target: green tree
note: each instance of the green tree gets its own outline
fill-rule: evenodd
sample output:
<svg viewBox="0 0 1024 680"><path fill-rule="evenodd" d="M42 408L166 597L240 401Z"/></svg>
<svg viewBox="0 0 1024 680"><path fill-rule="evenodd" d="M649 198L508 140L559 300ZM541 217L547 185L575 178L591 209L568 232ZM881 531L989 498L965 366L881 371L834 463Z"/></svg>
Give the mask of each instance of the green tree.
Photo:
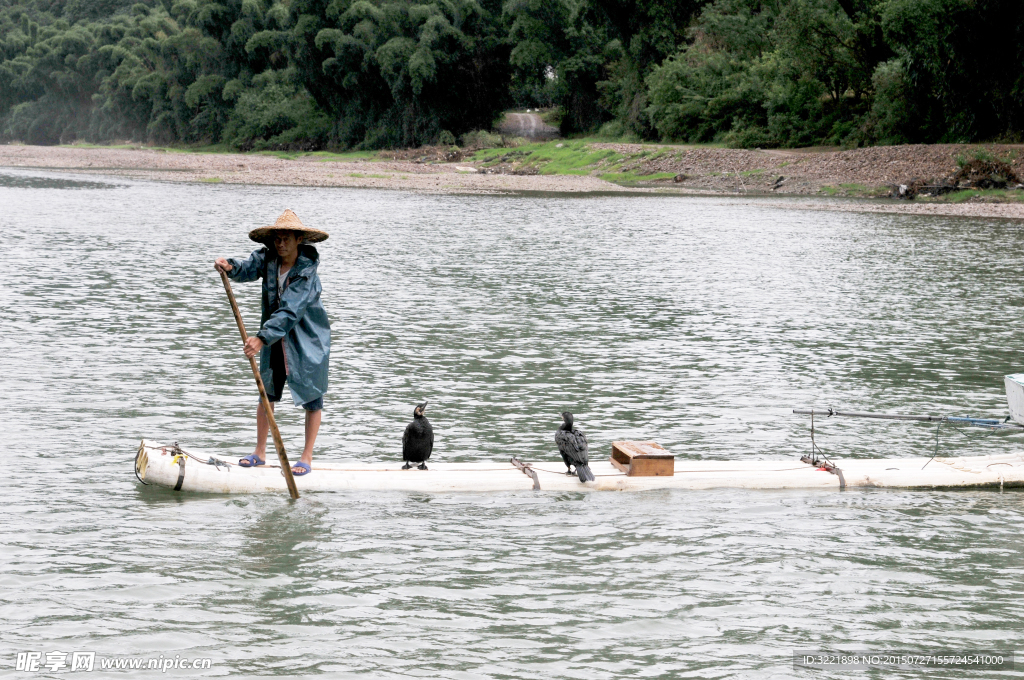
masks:
<svg viewBox="0 0 1024 680"><path fill-rule="evenodd" d="M1024 134L1024 2L1009 0L504 0L253 0L0 0L0 137L38 143L130 139L172 143L225 143L241 148L388 147L447 141L468 131L489 127L506 106L558 106L563 134L588 133L607 123L606 130L648 138L722 142L743 146L1016 140Z"/></svg>
<svg viewBox="0 0 1024 680"><path fill-rule="evenodd" d="M291 30L260 33L252 41L286 45L306 87L322 108L336 120L336 135L339 143L370 148L416 145L436 141L443 130L455 136L476 128L489 128L508 102L509 51L495 3L460 0L423 4L390 1L336 0L325 6L322 0L298 0L290 6Z"/></svg>
<svg viewBox="0 0 1024 680"><path fill-rule="evenodd" d="M892 141L973 141L998 138L1018 139L1024 130L1024 4L1010 0L890 0L882 3L881 29L898 58L877 66L876 83L885 86L884 95L876 103L873 120L875 137Z"/></svg>

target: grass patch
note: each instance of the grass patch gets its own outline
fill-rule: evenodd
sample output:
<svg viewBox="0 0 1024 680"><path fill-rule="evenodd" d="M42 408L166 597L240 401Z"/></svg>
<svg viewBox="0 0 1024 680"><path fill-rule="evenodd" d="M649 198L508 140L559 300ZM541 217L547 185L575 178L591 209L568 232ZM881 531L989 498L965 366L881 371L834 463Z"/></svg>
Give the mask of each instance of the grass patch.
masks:
<svg viewBox="0 0 1024 680"><path fill-rule="evenodd" d="M632 172L619 172L617 173L608 173L599 175L601 179L617 184L625 186L632 186L641 185L648 182L670 179L675 177L675 173L656 173L643 175Z"/></svg>
<svg viewBox="0 0 1024 680"><path fill-rule="evenodd" d="M316 152L307 152L301 158L307 158L321 162L350 162L360 160L371 160L376 158L376 152L368 151L359 151L337 152L318 151Z"/></svg>
<svg viewBox="0 0 1024 680"><path fill-rule="evenodd" d="M253 153L259 155L270 156L288 160L308 159L320 162L347 162L372 159L376 156L376 152L368 151L335 152L325 151L317 151L313 152L303 151L262 150Z"/></svg>
<svg viewBox="0 0 1024 680"><path fill-rule="evenodd" d="M728 149L737 148L723 142L698 142L678 143L658 142L660 143L648 142L644 142L649 145L655 145L671 151L671 150L706 149Z"/></svg>
<svg viewBox="0 0 1024 680"><path fill-rule="evenodd" d="M147 150L171 153L237 153L237 151L224 144L195 146L149 146L139 143L107 144L97 144L82 142L77 142L70 144L60 145L65 148L97 149L140 150Z"/></svg>
<svg viewBox="0 0 1024 680"><path fill-rule="evenodd" d="M965 154L958 154L955 158L958 167L962 167L973 161L989 162L997 160L995 156L988 150L981 148L975 149Z"/></svg>
<svg viewBox="0 0 1024 680"><path fill-rule="evenodd" d="M472 160L481 163L486 167L508 162L515 163L518 169L534 170L541 174L560 174L587 175L598 169L622 163L627 157L610 149L593 149L586 140L559 140L555 141L525 144L514 149L495 148L477 151L472 156Z"/></svg>
<svg viewBox="0 0 1024 680"><path fill-rule="evenodd" d="M890 187L885 186L873 187L857 183L843 183L838 185L830 185L822 187L818 192L824 195L829 196L868 197L878 197L890 195Z"/></svg>
<svg viewBox="0 0 1024 680"><path fill-rule="evenodd" d="M466 159L486 167L510 164L518 171L534 172L547 175L593 175L607 181L624 185L636 185L673 178L676 174L671 172L643 173L640 162L648 163L662 157L675 157L682 154L678 147L660 148L649 145L632 153L623 153L609 148L595 148L593 144L604 140L592 138L581 138L572 140L557 140L527 144L513 149L500 148L479 150Z"/></svg>
<svg viewBox="0 0 1024 680"><path fill-rule="evenodd" d="M975 148L965 153L959 154L954 158L959 168L963 168L966 165L974 161L984 162L988 163L993 162L1000 162L1010 164L1017 158L1017 151L1012 149L1007 151L1001 155L994 154L990 149L980 148Z"/></svg>
<svg viewBox="0 0 1024 680"><path fill-rule="evenodd" d="M210 154L234 154L245 153L225 144L214 144L212 145L182 146L150 147L145 147L156 150L171 153L187 153Z"/></svg>
<svg viewBox="0 0 1024 680"><path fill-rule="evenodd" d="M267 156L279 158L285 160L294 160L305 156L307 152L273 150L260 150L260 151L249 152L255 155Z"/></svg>
<svg viewBox="0 0 1024 680"><path fill-rule="evenodd" d="M216 184L219 183L223 183L223 179L218 177L211 177L207 178L201 178L199 182Z"/></svg>
<svg viewBox="0 0 1024 680"><path fill-rule="evenodd" d="M1005 190L993 189L987 190L971 189L952 192L944 196L931 198L930 200L938 202L961 203L975 199L979 199L983 202L991 202L995 203L1008 202L1019 202L1024 201L1024 192L1017 190Z"/></svg>
<svg viewBox="0 0 1024 680"><path fill-rule="evenodd" d="M148 146L136 143L112 144L95 144L80 142L61 146L70 148L105 149L150 150L170 153L217 154L233 154L271 156L287 160L308 159L325 162L345 162L375 159L377 152L373 151L288 151L278 150L242 151L225 144L157 146Z"/></svg>
<svg viewBox="0 0 1024 680"><path fill-rule="evenodd" d="M244 154L245 152L240 151L225 144L215 144L211 145L196 145L190 146L186 145L168 146L144 146L140 145L128 148L144 149L158 151L168 153L191 154ZM116 148L114 147L104 147L107 148Z"/></svg>
<svg viewBox="0 0 1024 680"><path fill-rule="evenodd" d="M146 148L140 144L133 144L129 143L121 144L111 144L107 145L82 142L76 142L69 144L59 145L66 148L97 149L103 148L108 149L125 149L136 150Z"/></svg>
<svg viewBox="0 0 1024 680"><path fill-rule="evenodd" d="M761 174L767 171L766 169L760 168L758 169L748 170L739 172L739 175L744 176L753 176Z"/></svg>

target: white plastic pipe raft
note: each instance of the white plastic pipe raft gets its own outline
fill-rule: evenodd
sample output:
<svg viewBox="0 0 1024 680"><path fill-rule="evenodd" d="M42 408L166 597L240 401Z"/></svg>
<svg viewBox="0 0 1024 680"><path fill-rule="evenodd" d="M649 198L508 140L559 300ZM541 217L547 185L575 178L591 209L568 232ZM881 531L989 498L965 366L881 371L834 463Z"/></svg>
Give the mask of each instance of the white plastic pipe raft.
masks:
<svg viewBox="0 0 1024 680"><path fill-rule="evenodd" d="M295 479L301 493L320 491L394 491L427 493L518 491L636 491L660 489L700 489L723 488L760 489L840 489L842 479L847 487L944 489L1024 486L1024 456L1020 454L952 458L832 459L841 474L795 460L739 461L711 460L675 460L673 476L638 477L625 474L606 460L595 456L590 465L596 481L582 484L576 476L566 476L562 462L516 463L511 461L461 463L429 462L429 470L402 470L400 459L392 463L325 462L315 459L312 473ZM266 465L254 468L239 467L236 460L143 440L135 456L135 472L142 483L187 492L222 494L287 493L284 478L272 455Z"/></svg>

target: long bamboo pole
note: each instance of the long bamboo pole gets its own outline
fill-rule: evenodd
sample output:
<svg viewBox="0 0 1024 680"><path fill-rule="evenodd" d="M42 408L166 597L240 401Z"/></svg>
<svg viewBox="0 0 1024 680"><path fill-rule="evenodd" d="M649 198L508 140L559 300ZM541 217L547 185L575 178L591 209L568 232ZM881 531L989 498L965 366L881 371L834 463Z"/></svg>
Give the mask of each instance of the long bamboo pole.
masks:
<svg viewBox="0 0 1024 680"><path fill-rule="evenodd" d="M251 368L260 394L262 406L267 417L275 446L290 495L292 499L299 499L299 494L297 488L281 435L270 406L269 400L254 357L248 357ZM248 338L244 323L227 275L222 270L218 269L238 327L244 345Z"/></svg>

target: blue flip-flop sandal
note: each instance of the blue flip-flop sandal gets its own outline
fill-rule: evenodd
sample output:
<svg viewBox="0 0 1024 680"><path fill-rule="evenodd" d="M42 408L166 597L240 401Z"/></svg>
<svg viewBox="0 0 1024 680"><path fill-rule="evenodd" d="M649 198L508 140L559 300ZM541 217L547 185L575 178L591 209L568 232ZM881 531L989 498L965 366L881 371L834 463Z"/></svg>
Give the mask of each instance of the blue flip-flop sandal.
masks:
<svg viewBox="0 0 1024 680"><path fill-rule="evenodd" d="M253 467L265 465L265 460L260 460L255 454L251 454L241 459L240 458L238 465L242 467Z"/></svg>
<svg viewBox="0 0 1024 680"><path fill-rule="evenodd" d="M299 472L292 471L293 476L303 476L311 472L311 465L304 463L306 462L298 461L291 466L294 468L302 468L303 471Z"/></svg>

